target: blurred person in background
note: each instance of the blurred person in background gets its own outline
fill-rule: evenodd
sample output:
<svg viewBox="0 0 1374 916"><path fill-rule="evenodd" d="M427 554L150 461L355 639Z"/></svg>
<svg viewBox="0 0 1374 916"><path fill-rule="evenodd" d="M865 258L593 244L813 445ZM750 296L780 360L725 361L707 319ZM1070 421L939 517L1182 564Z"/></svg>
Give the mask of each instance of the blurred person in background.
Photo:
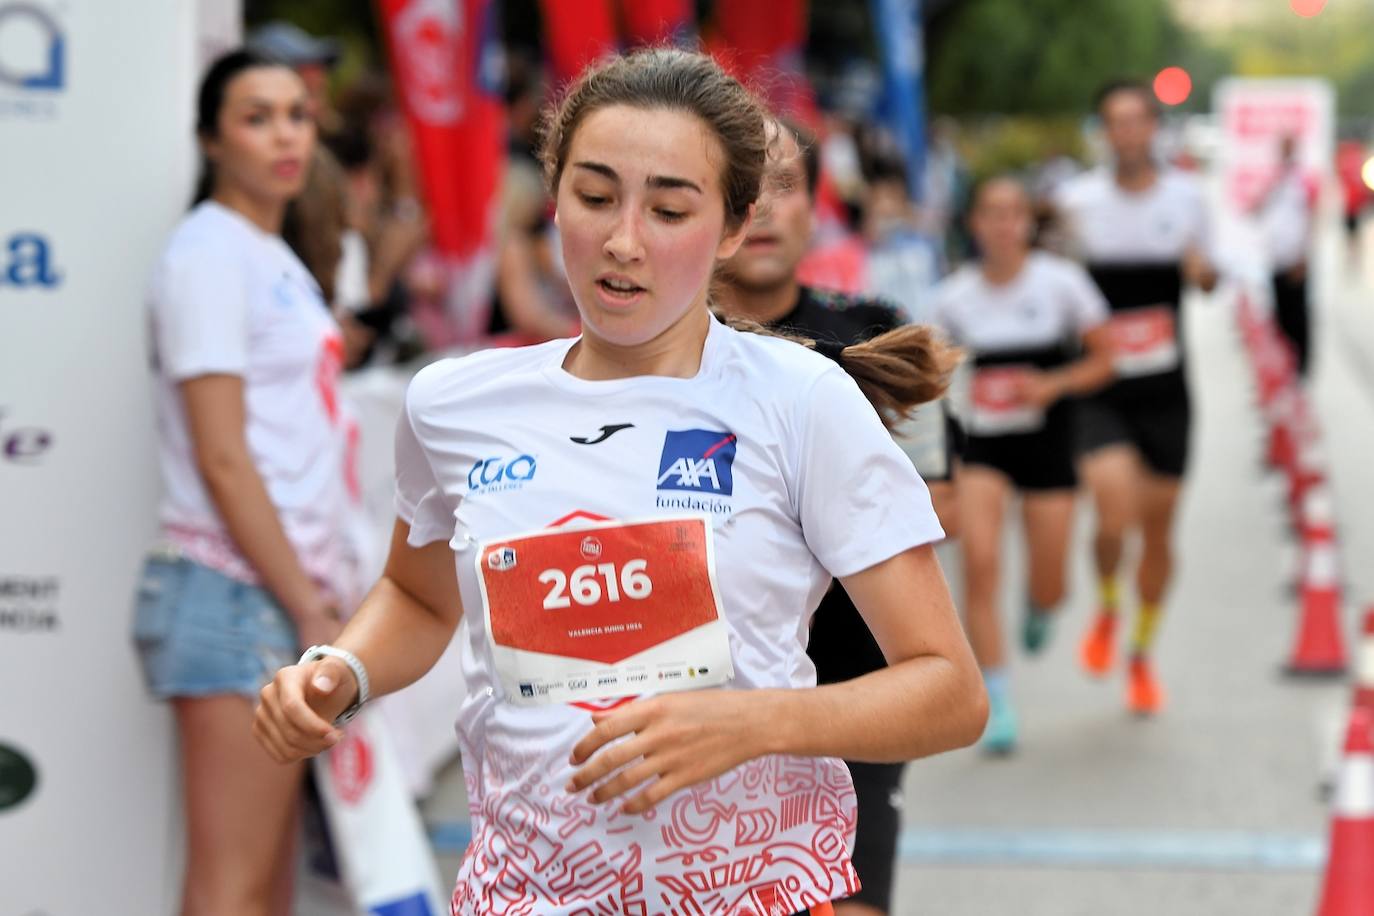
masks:
<svg viewBox="0 0 1374 916"><path fill-rule="evenodd" d="M294 69L307 88L311 114L322 137L331 137L341 129L342 121L331 100L329 86L331 74L341 55L341 48L338 40L312 36L294 24L283 21L275 21L263 25L252 33L246 43L249 49L281 61Z"/></svg>
<svg viewBox="0 0 1374 916"><path fill-rule="evenodd" d="M1093 677L1106 677L1114 667L1120 591L1118 580L1126 538L1138 532L1143 545L1135 577L1140 606L1130 645L1127 708L1140 716L1160 712L1165 697L1150 659L1173 567L1172 524L1187 460L1191 425L1191 405L1184 368L1181 304L1185 283L1211 292L1218 278L1207 254L1211 233L1203 191L1196 177L1159 164L1154 144L1159 128L1159 106L1149 87L1133 80L1110 83L1099 94L1097 107L1113 161L1062 185L1056 201L1071 252L1084 263L1110 305L1112 342L1117 379L1110 386L1080 403L1077 423L1082 476L1093 497L1096 515L1093 556L1099 582L1098 614L1080 646L1080 665Z"/></svg>
<svg viewBox="0 0 1374 916"><path fill-rule="evenodd" d="M344 568L346 493L336 385L343 355L340 334L314 278L279 235L287 205L305 186L316 138L306 87L289 67L257 52L235 51L214 62L200 87L196 125L205 164L196 204L177 226L153 272L149 295L160 467L163 483L160 544L146 560L136 604L134 633L150 692L172 703L178 730L188 847L180 913L258 916L289 913L296 809L304 768L276 766L251 737L252 705L261 687L305 645L331 640L340 630L339 607L352 574Z"/></svg>
<svg viewBox="0 0 1374 916"><path fill-rule="evenodd" d="M1276 323L1291 345L1299 375L1306 378L1310 356L1310 309L1308 299L1309 277L1308 265L1319 189L1306 175L1297 156L1297 139L1291 135L1280 138L1276 174L1267 192L1259 203L1258 209L1269 259Z"/></svg>
<svg viewBox="0 0 1374 916"><path fill-rule="evenodd" d="M814 206L820 171L819 149L815 138L797 122L780 122L776 187L765 195L741 247L723 267L715 305L729 317L753 320L765 327L821 341L831 347L851 346L897 327L904 322L896 307L880 300L813 289L798 282L797 269L811 239L815 217ZM898 832L901 820L901 780L906 764L846 761L854 781L859 825L853 859L863 887L855 897L835 904L835 916L867 916L889 912ZM813 616L807 652L815 664L818 684L843 682L885 668L886 658L845 589L831 585ZM938 512L950 484L920 468ZM940 407L931 404L923 409L940 417ZM945 468L953 466L947 455Z"/></svg>
<svg viewBox="0 0 1374 916"><path fill-rule="evenodd" d="M510 131L507 159L503 179L496 286L488 332L499 340L505 334L512 343L535 343L578 334L577 313L558 254L556 230L551 216L552 202L546 190L541 169L535 157L538 121L545 94L545 81L536 64L524 58L513 58L508 81L508 112Z"/></svg>
<svg viewBox="0 0 1374 916"><path fill-rule="evenodd" d="M963 419L967 432L957 484L967 629L989 693L990 713L982 750L999 755L1013 751L1018 739L1018 722L1010 696L1000 609L1005 518L1013 495L1020 495L1027 564L1021 643L1028 653L1038 654L1048 642L1053 617L1066 592L1066 560L1076 501L1074 398L1102 388L1113 374L1107 303L1083 268L1069 260L1030 248L1034 227L1030 196L1017 180L1003 176L985 181L975 192L969 225L981 256L942 281L936 292L932 318L966 353L972 364L971 400Z"/></svg>
<svg viewBox="0 0 1374 916"><path fill-rule="evenodd" d="M1371 190L1365 182L1363 170L1368 157L1368 152L1363 144L1356 140L1343 140L1338 146L1336 156L1336 172L1342 188L1343 219L1347 238L1348 259L1358 266L1359 246L1359 226L1361 217L1371 195Z"/></svg>
<svg viewBox="0 0 1374 916"><path fill-rule="evenodd" d="M867 246L867 280L864 291L896 303L904 312L908 321L928 324L932 291L942 274L942 263L937 245L922 229L918 208L911 202L904 162L883 156L871 165L863 196L862 211L862 234Z"/></svg>

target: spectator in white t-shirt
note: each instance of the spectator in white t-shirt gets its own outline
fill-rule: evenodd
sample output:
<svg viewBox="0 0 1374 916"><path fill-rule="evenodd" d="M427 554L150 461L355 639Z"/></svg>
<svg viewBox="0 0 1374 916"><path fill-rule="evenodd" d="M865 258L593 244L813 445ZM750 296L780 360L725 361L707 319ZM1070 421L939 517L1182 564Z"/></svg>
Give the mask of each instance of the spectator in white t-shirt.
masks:
<svg viewBox="0 0 1374 916"><path fill-rule="evenodd" d="M197 203L175 228L153 273L149 295L159 460L163 481L160 542L146 563L136 606L135 635L150 693L172 703L180 736L187 851L181 913L286 913L293 861L291 838L303 767L277 767L251 738L252 701L272 673L295 657L300 645L327 641L339 631L338 598L350 578L344 534L346 495L337 383L343 343L315 280L279 235L286 204L302 190L316 139L304 84L287 66L253 52L235 51L213 63L200 89L197 129L206 164Z"/></svg>

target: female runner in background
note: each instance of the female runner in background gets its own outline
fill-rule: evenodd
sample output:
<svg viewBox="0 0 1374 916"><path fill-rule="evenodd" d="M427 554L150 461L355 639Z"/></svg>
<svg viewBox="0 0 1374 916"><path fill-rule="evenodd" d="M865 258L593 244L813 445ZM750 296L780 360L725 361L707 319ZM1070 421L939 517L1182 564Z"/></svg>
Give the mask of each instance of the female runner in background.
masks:
<svg viewBox="0 0 1374 916"><path fill-rule="evenodd" d="M965 610L971 642L983 671L991 708L983 749L997 754L1012 751L1017 739L1017 720L1010 700L1000 613L1003 525L1012 494L1020 493L1028 566L1022 636L1027 652L1040 652L1048 637L1052 615L1065 593L1065 565L1075 503L1074 397L1103 387L1113 375L1111 349L1106 330L1107 305L1085 270L1069 260L1031 249L1033 221L1029 195L1013 178L987 180L975 193L969 222L981 257L952 274L936 288L934 318L971 355L972 383L965 424L968 435L957 485L966 594Z"/></svg>

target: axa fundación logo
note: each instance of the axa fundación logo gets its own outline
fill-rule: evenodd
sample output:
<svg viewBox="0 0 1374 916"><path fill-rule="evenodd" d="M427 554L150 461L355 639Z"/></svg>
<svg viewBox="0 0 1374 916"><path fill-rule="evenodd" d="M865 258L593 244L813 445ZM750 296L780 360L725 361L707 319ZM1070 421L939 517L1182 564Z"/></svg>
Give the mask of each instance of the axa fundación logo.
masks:
<svg viewBox="0 0 1374 916"><path fill-rule="evenodd" d="M735 434L724 431L693 429L667 431L660 459L657 481L658 508L678 508L726 515L732 511L730 502L722 498L732 496L734 491L733 466L739 440ZM664 491L677 491L698 496L666 496Z"/></svg>
<svg viewBox="0 0 1374 916"><path fill-rule="evenodd" d="M54 6L30 0L0 0L0 117L28 120L48 120L57 116L57 95L66 88L66 36L54 13Z"/></svg>

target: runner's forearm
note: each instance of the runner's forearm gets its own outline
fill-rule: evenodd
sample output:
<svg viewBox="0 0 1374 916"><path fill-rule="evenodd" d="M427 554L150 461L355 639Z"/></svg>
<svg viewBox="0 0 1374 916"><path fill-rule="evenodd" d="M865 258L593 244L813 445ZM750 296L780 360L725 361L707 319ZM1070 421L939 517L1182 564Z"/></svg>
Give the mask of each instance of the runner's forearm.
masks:
<svg viewBox="0 0 1374 916"><path fill-rule="evenodd" d="M371 590L334 644L355 654L367 670L372 698L394 692L412 684L431 669L451 642L460 615L448 616L435 612L385 574ZM356 688L350 685L350 691L356 697Z"/></svg>
<svg viewBox="0 0 1374 916"><path fill-rule="evenodd" d="M986 697L980 679L963 676L949 659L923 655L848 681L808 689L760 691L760 720L768 725L760 730L771 743L766 752L808 756L831 756L863 762L898 762L912 760L969 745L980 736L985 718Z"/></svg>

